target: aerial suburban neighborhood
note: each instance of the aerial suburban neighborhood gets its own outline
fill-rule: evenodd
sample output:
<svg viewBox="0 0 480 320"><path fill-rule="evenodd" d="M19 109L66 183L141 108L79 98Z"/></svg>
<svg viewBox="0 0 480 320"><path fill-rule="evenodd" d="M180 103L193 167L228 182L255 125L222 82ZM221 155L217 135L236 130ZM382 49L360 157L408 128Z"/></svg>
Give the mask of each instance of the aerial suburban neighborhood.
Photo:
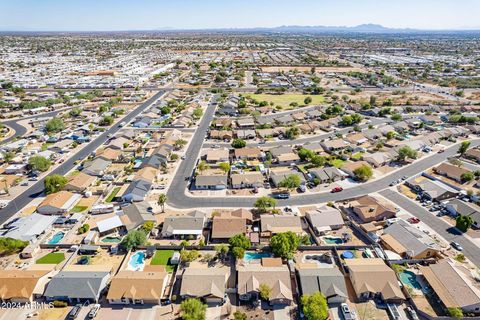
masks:
<svg viewBox="0 0 480 320"><path fill-rule="evenodd" d="M357 27L280 27L276 28L86 32L0 32L0 319L184 319L281 320L480 319L480 31L426 31L361 25Z"/></svg>

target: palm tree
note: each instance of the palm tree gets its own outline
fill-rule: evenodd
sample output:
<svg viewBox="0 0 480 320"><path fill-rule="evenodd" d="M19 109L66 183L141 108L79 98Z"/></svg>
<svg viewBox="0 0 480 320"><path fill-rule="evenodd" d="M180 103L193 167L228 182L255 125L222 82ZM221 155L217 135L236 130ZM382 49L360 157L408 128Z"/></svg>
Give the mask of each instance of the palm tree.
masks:
<svg viewBox="0 0 480 320"><path fill-rule="evenodd" d="M158 200L158 206L159 204L162 208L162 213L164 213L164 208L167 198L165 194L160 194Z"/></svg>
<svg viewBox="0 0 480 320"><path fill-rule="evenodd" d="M199 169L200 173L202 173L206 170L209 169L209 165L204 161L202 159L198 165L198 171Z"/></svg>

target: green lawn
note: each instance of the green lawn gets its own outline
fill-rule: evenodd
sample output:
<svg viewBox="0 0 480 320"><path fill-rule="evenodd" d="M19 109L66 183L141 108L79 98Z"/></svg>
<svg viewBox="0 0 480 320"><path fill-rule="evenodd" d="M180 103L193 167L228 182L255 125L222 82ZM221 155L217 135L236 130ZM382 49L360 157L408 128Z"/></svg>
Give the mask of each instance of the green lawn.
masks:
<svg viewBox="0 0 480 320"><path fill-rule="evenodd" d="M105 200L105 202L109 203L110 202L114 199L118 192L120 191L121 187L115 187L108 197Z"/></svg>
<svg viewBox="0 0 480 320"><path fill-rule="evenodd" d="M359 160L363 157L364 153L360 152L358 152L354 154L351 157L352 159Z"/></svg>
<svg viewBox="0 0 480 320"><path fill-rule="evenodd" d="M174 252L174 250L157 250L154 255L152 259L150 264L153 265L161 265L165 266L166 271L170 273L172 273L174 269L174 266L168 264L169 260L172 256Z"/></svg>
<svg viewBox="0 0 480 320"><path fill-rule="evenodd" d="M341 159L332 159L334 160L330 160L329 163L333 166L334 166L338 168L340 168L344 165L345 161Z"/></svg>
<svg viewBox="0 0 480 320"><path fill-rule="evenodd" d="M50 253L37 260L36 259L36 264L58 264L62 262L65 258L65 257L64 253L57 252L55 253Z"/></svg>
<svg viewBox="0 0 480 320"><path fill-rule="evenodd" d="M295 102L299 105L304 105L304 101L306 97L310 97L313 101L308 105L315 105L320 104L324 102L324 97L320 95L308 95L298 94L292 93L294 94L283 94L279 95L263 94L244 94L245 97L249 97L254 99L258 101L264 101L273 102L275 106L280 106L284 109L288 109L293 107L290 107L290 103Z"/></svg>
<svg viewBox="0 0 480 320"><path fill-rule="evenodd" d="M89 206L79 206L77 205L73 207L70 211L72 213L76 213L85 211L88 207Z"/></svg>

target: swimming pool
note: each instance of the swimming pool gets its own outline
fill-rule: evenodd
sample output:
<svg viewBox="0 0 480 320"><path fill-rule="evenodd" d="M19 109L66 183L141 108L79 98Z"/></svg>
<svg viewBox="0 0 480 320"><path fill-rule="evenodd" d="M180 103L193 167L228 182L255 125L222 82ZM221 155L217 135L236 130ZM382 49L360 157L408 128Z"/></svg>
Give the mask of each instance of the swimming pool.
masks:
<svg viewBox="0 0 480 320"><path fill-rule="evenodd" d="M48 244L56 244L60 242L63 238L65 234L64 232L60 231L61 232L57 232L47 243Z"/></svg>
<svg viewBox="0 0 480 320"><path fill-rule="evenodd" d="M121 238L120 237L116 237L108 236L104 238L100 241L102 242L107 243L117 243L121 242Z"/></svg>
<svg viewBox="0 0 480 320"><path fill-rule="evenodd" d="M400 273L399 272L399 277L401 281L404 285L410 286L412 288L417 290L421 290L423 288L422 287L418 281L417 281L415 273L412 272L407 270Z"/></svg>
<svg viewBox="0 0 480 320"><path fill-rule="evenodd" d="M145 255L146 255L144 251L138 251L130 257L127 268L128 270L139 271L143 271L143 269L145 265Z"/></svg>
<svg viewBox="0 0 480 320"><path fill-rule="evenodd" d="M346 251L342 253L341 256L345 259L351 259L355 257L355 254L353 252L349 251Z"/></svg>
<svg viewBox="0 0 480 320"><path fill-rule="evenodd" d="M259 252L261 253L253 252L246 252L243 259L246 262L251 262L252 260L256 260L264 258L271 257L271 254L266 252Z"/></svg>
<svg viewBox="0 0 480 320"><path fill-rule="evenodd" d="M343 242L344 241L340 238L336 237L323 237L322 240L327 244L342 244Z"/></svg>

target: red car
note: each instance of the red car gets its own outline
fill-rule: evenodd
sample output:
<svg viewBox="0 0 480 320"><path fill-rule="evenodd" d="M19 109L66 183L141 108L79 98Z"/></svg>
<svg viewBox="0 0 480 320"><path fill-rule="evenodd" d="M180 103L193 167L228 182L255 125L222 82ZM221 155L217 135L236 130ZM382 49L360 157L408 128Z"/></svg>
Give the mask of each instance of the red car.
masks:
<svg viewBox="0 0 480 320"><path fill-rule="evenodd" d="M343 188L341 187L336 187L332 189L331 192L331 193L335 193L343 191Z"/></svg>
<svg viewBox="0 0 480 320"><path fill-rule="evenodd" d="M416 224L420 222L420 219L419 219L415 217L411 217L413 218L409 218L407 221L412 224Z"/></svg>

